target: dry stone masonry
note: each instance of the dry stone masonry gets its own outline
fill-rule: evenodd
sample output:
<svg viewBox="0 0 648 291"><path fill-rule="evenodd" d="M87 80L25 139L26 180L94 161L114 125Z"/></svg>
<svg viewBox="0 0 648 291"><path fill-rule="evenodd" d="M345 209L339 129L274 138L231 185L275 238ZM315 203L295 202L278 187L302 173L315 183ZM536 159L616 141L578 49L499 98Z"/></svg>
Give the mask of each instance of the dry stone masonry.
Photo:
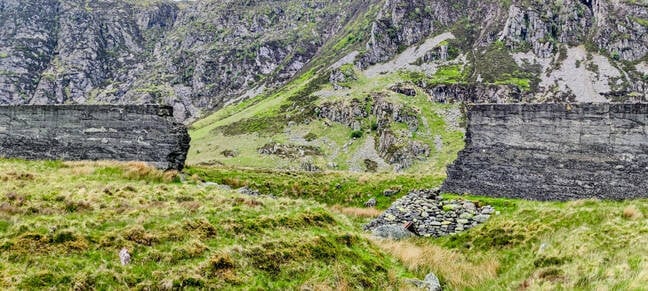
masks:
<svg viewBox="0 0 648 291"><path fill-rule="evenodd" d="M549 104L468 105L468 124L465 149L459 153L457 161L447 169L448 177L442 188L443 192L461 193L540 200L567 200L589 198L614 199L630 199L648 196L648 103L626 104L594 104L590 103L574 104L553 103Z"/></svg>
<svg viewBox="0 0 648 291"><path fill-rule="evenodd" d="M175 121L172 107L151 105L109 106L92 106L86 105L44 106L0 106L0 157L31 159L96 160L143 161L162 169L183 169L190 140L185 126Z"/></svg>
<svg viewBox="0 0 648 291"><path fill-rule="evenodd" d="M481 206L477 203L466 200L450 199L444 200L439 194L439 189L434 190L421 190L413 191L396 201L381 215L365 226L365 230L371 230L375 236L394 239L401 239L415 234L426 237L438 237L456 233L469 229L487 221L496 212L492 206Z"/></svg>

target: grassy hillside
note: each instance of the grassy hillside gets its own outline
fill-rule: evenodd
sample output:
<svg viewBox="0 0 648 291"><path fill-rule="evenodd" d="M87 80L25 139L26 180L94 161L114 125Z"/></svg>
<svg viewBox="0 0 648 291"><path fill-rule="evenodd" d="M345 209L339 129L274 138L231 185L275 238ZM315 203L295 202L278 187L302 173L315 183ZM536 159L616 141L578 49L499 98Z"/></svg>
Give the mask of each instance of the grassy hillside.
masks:
<svg viewBox="0 0 648 291"><path fill-rule="evenodd" d="M438 239L417 238L396 242L373 239L361 230L363 224L380 213L375 209L357 208L364 195L380 195L381 189L402 186L401 195L413 186L430 187L440 184L441 178L403 175L368 174L346 177L339 173L310 174L219 168L193 167L184 178L176 173L162 173L137 163L87 162L30 162L0 159L0 289L37 289L45 287L89 289L208 287L231 289L292 289L304 287L319 289L407 289L406 278L423 278L430 270L437 274L446 288L451 290L552 289L646 290L648 283L648 219L648 200L613 202L591 200L568 202L537 202L479 197L464 197L485 204L493 205L500 213L483 225L460 234ZM204 186L202 180L228 183L234 186L250 185L277 197L249 196L214 186ZM117 253L124 246L132 253L132 264L121 267ZM379 208L387 207L391 198L382 198ZM328 184L337 190L320 190Z"/></svg>
<svg viewBox="0 0 648 291"><path fill-rule="evenodd" d="M144 288L163 289L186 287L280 289L329 286L339 288L384 288L398 284L398 278L408 274L395 261L370 243L346 219L315 202L280 198L252 197L212 187L204 187L192 181L180 182L176 173L161 173L138 164L36 162L0 160L0 180L2 184L0 203L0 288L35 289L46 287L85 289L95 288L102 289ZM118 252L124 246L132 253L132 265L120 266Z"/></svg>
<svg viewBox="0 0 648 291"><path fill-rule="evenodd" d="M361 125L359 131L343 124L316 117L315 110L325 102L331 103L336 102L348 103L352 100L363 100L368 96L379 95L390 103L405 106L417 114L419 128L411 133L405 124L394 122L391 128L406 140L420 141L431 148L430 156L416 163L404 172L416 173L423 172L438 175L445 174L445 166L454 160L458 151L463 147L463 133L456 124L461 121L447 116L449 112L460 112L460 104L442 104L430 102L426 93L418 88L416 96L407 96L388 90L391 85L411 81L411 75L397 72L370 78L358 71L355 79L345 83L348 89L334 90L332 85L315 71L310 71L280 90L268 95L263 95L245 102L227 107L191 125L192 147L188 157L188 164L217 164L229 166L292 170L298 169L305 160L323 169L362 172L366 169L360 156L375 150L379 135L375 128L376 116L358 119ZM269 143L293 144L311 146L321 150L321 155L292 158L281 158L276 156L260 154L258 149ZM392 172L391 167L386 166L378 170L382 172Z"/></svg>

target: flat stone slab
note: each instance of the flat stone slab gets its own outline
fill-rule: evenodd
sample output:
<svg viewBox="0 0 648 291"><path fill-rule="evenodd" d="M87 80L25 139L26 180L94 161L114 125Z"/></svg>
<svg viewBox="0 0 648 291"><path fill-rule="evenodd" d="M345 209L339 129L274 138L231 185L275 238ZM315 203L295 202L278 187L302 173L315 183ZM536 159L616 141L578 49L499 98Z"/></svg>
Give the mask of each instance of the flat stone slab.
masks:
<svg viewBox="0 0 648 291"><path fill-rule="evenodd" d="M173 108L169 106L147 105L36 105L34 106L0 106L0 157L36 160L52 159L57 160L98 160L143 161L162 169L182 169L188 152L190 139L186 128L183 124L176 122L173 116Z"/></svg>
<svg viewBox="0 0 648 291"><path fill-rule="evenodd" d="M447 169L448 177L441 190L445 192L539 200L568 200L589 198L612 199L630 199L648 197L648 104L588 103L572 104L552 103L548 104L493 104L469 105L467 109L468 124L465 149L460 152L457 161Z"/></svg>

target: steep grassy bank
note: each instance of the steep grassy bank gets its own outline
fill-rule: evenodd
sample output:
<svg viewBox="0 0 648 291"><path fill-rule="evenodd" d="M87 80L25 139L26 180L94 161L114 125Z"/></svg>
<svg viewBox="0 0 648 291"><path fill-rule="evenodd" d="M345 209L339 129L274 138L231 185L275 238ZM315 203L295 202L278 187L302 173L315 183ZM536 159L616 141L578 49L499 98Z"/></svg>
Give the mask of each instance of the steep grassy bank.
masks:
<svg viewBox="0 0 648 291"><path fill-rule="evenodd" d="M335 90L329 82L328 77L312 70L276 92L229 106L191 125L192 146L188 156L188 163L194 165L218 165L264 169L299 170L305 162L325 170L394 172L397 163L388 163L389 150L380 149L380 143L387 143L381 134L388 130L397 140L390 146L396 151L407 148L409 142L417 142L429 149L428 154L413 157L412 165L399 170L406 173L430 173L436 175L444 175L446 166L454 160L458 151L463 147L463 141L461 105L432 102L425 90L412 86L415 96L408 96L393 91L390 87L403 84L410 86L413 79L408 73L396 72L369 78L356 69L348 68L355 77L344 84L345 88ZM275 143L294 146L306 146L317 150L318 154L305 154L286 157L262 153L258 150L266 145ZM363 113L348 117L347 121L356 123L358 128L320 116L318 112L327 108L343 111L348 110L356 101ZM417 126L410 127L404 120L395 121L391 115L412 116L409 122ZM366 165L367 159L378 164L373 170ZM378 102L384 106L374 107Z"/></svg>

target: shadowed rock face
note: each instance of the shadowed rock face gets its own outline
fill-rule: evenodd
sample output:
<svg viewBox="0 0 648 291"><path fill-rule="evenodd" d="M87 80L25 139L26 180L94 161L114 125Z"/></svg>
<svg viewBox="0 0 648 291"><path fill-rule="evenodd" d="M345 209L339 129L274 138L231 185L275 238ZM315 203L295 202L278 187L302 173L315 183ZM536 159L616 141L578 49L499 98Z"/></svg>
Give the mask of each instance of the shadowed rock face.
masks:
<svg viewBox="0 0 648 291"><path fill-rule="evenodd" d="M183 168L189 146L190 139L185 126L175 121L172 107L147 105L143 106L107 106L68 105L64 106L0 106L0 157L31 159L95 160L141 161L149 163L161 169L175 169L179 170Z"/></svg>
<svg viewBox="0 0 648 291"><path fill-rule="evenodd" d="M459 158L448 170L448 177L441 190L446 192L542 200L566 200L587 198L626 199L648 197L648 104L587 104L537 104L475 105L469 106L468 116L469 120L466 138L466 148L459 154Z"/></svg>

